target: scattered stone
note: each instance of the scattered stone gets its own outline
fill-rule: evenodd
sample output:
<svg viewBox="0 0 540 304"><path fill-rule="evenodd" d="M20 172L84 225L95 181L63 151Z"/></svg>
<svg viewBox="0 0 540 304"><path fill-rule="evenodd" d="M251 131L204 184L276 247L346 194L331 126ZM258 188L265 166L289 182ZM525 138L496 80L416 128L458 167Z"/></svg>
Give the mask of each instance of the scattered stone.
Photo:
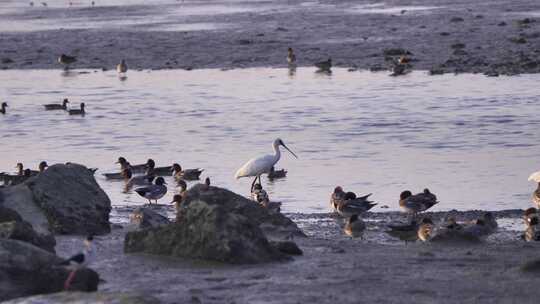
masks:
<svg viewBox="0 0 540 304"><path fill-rule="evenodd" d="M136 208L130 216L130 224L135 225L139 229L154 228L170 224L170 222L167 218L148 208L138 207L140 208Z"/></svg>
<svg viewBox="0 0 540 304"><path fill-rule="evenodd" d="M468 54L467 52L461 49L456 49L453 53L454 55L459 56L464 56Z"/></svg>
<svg viewBox="0 0 540 304"><path fill-rule="evenodd" d="M463 43L454 43L456 44L452 44L451 47L451 48L456 50L457 49L463 49L467 46Z"/></svg>
<svg viewBox="0 0 540 304"><path fill-rule="evenodd" d="M240 39L236 42L238 42L238 44L243 45L248 45L252 43L252 41L248 39Z"/></svg>
<svg viewBox="0 0 540 304"><path fill-rule="evenodd" d="M527 43L527 40L525 38L521 37L512 37L514 38L510 38L509 41L510 41L517 44L523 44Z"/></svg>
<svg viewBox="0 0 540 304"><path fill-rule="evenodd" d="M281 31L286 32L289 30L287 29L282 27L278 27L277 29L276 27L276 31Z"/></svg>
<svg viewBox="0 0 540 304"><path fill-rule="evenodd" d="M303 255L303 251L299 248L297 244L291 241L274 241L276 242L271 242L271 245L278 249L281 252L290 255Z"/></svg>
<svg viewBox="0 0 540 304"><path fill-rule="evenodd" d="M29 243L41 248L45 250L50 252L55 253L54 248L56 244L54 237L44 237L37 234L29 223L24 221L11 221L9 222L4 222L0 223L0 238L17 240Z"/></svg>
<svg viewBox="0 0 540 304"><path fill-rule="evenodd" d="M384 49L383 51L383 55L386 56L395 56L408 55L412 55L412 53L407 50L400 48L391 48L389 49Z"/></svg>
<svg viewBox="0 0 540 304"><path fill-rule="evenodd" d="M443 36L448 36L451 34L447 32L441 32L440 35Z"/></svg>
<svg viewBox="0 0 540 304"><path fill-rule="evenodd" d="M160 302L157 298L147 295L141 295L133 293L103 292L83 293L85 292L63 292L47 295L40 295L17 299L5 302L7 304L26 304L47 303L70 304L100 304L104 303L125 304L159 304Z"/></svg>
<svg viewBox="0 0 540 304"><path fill-rule="evenodd" d="M463 22L464 20L463 18L459 17L452 17L450 20L450 22L455 23L459 22Z"/></svg>
<svg viewBox="0 0 540 304"><path fill-rule="evenodd" d="M437 68L433 68L429 70L429 74L432 75L441 75L445 73L446 72L442 69Z"/></svg>
<svg viewBox="0 0 540 304"><path fill-rule="evenodd" d="M482 15L476 15L475 18L478 19L482 19L485 17Z"/></svg>
<svg viewBox="0 0 540 304"><path fill-rule="evenodd" d="M6 57L7 58L2 58L1 62L4 64L7 64L15 62L11 59Z"/></svg>
<svg viewBox="0 0 540 304"><path fill-rule="evenodd" d="M525 263L520 267L521 271L526 272L531 272L540 273L540 259L538 259L534 260L528 261Z"/></svg>
<svg viewBox="0 0 540 304"><path fill-rule="evenodd" d="M507 23L503 21L499 23L498 26L506 26L507 24Z"/></svg>
<svg viewBox="0 0 540 304"><path fill-rule="evenodd" d="M39 294L45 294L59 292L64 289L64 283L69 274L69 270L56 266L63 260L51 253L29 244L16 240L0 239L0 301ZM71 290L82 291L96 291L98 286L99 278L98 274L90 269L84 268L78 270L71 285Z"/></svg>
<svg viewBox="0 0 540 304"><path fill-rule="evenodd" d="M486 75L488 77L499 77L499 73L495 71L489 71L483 74Z"/></svg>

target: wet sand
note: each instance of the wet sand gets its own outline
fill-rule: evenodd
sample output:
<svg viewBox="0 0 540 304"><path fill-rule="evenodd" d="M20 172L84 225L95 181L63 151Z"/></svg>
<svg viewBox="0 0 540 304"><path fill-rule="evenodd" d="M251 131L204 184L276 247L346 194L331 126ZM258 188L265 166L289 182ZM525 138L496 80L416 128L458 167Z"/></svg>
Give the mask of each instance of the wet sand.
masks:
<svg viewBox="0 0 540 304"><path fill-rule="evenodd" d="M340 223L329 214L306 215L296 214L291 215L306 231L311 237L295 240L304 251L304 255L289 262L260 265L236 266L144 255L124 255L122 249L124 235L127 229L114 229L112 234L98 237L98 260L93 266L106 282L99 289L110 291L135 291L155 296L167 303L360 303L536 303L535 287L540 281L539 272L524 272L520 269L525 262L539 258L540 243L526 243L519 240L519 231L513 230L503 223L514 222L519 224L519 210L494 212L502 226L495 235L482 244L461 246L444 244L405 243L386 239L382 236L385 224L389 221L404 219L399 213L373 213L366 216L368 223L368 233L365 240L347 238L340 231ZM57 248L59 255L69 255L80 241L73 237L59 236ZM473 218L481 212L454 212L458 219ZM446 213L433 213L434 218L440 219Z"/></svg>
<svg viewBox="0 0 540 304"><path fill-rule="evenodd" d="M540 71L540 18L540 3L527 0L508 1L430 0L402 0L381 2L371 1L329 1L315 2L291 1L248 1L176 2L147 5L117 6L98 6L48 7L37 7L3 13L2 17L4 24L0 30L0 69L41 69L60 68L56 60L61 52L79 57L75 68L112 69L124 57L131 69L161 69L178 68L191 69L212 68L285 67L286 48L291 46L296 50L299 66L310 66L314 62L332 57L335 66L378 70L390 67L389 59L392 52L384 54L384 50L399 48L410 52L414 69L453 73L465 72L499 74L536 73Z"/></svg>

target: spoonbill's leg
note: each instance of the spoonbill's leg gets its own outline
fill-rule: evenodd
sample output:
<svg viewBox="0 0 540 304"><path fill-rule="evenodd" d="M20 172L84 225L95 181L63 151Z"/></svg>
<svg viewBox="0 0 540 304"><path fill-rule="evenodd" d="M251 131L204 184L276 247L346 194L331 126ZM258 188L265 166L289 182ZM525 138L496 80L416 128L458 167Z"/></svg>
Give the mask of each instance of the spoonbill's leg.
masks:
<svg viewBox="0 0 540 304"><path fill-rule="evenodd" d="M256 176L252 183L251 188L251 192L253 192L254 186L257 180L257 178L260 176Z"/></svg>

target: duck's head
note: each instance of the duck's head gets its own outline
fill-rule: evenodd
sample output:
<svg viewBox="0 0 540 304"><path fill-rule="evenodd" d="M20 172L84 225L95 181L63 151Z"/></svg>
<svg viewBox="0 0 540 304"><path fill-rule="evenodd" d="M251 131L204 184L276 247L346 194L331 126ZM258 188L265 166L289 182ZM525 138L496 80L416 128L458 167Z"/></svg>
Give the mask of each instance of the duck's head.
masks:
<svg viewBox="0 0 540 304"><path fill-rule="evenodd" d="M63 106L67 106L65 105L70 102L69 101L67 98L64 98L63 101Z"/></svg>
<svg viewBox="0 0 540 304"><path fill-rule="evenodd" d="M157 179L156 177L155 184L158 185L166 185L166 183L164 179L162 178L164 177L158 177Z"/></svg>
<svg viewBox="0 0 540 304"><path fill-rule="evenodd" d="M205 185L209 187L211 183L210 180L210 179L208 176L205 180Z"/></svg>
<svg viewBox="0 0 540 304"><path fill-rule="evenodd" d="M23 171L23 175L26 177L30 177L32 173L30 169L26 169Z"/></svg>
<svg viewBox="0 0 540 304"><path fill-rule="evenodd" d="M290 46L288 49L288 53L290 54L293 53L293 50Z"/></svg>
<svg viewBox="0 0 540 304"><path fill-rule="evenodd" d="M185 181L183 180L179 180L177 184L178 184L178 186L182 189L180 190L185 191L187 189L187 185Z"/></svg>
<svg viewBox="0 0 540 304"><path fill-rule="evenodd" d="M427 188L426 187L423 191L424 194L431 194L430 190Z"/></svg>
<svg viewBox="0 0 540 304"><path fill-rule="evenodd" d="M48 166L47 162L46 161L42 161L42 163L41 161L38 167L40 173L41 172L45 171L45 170Z"/></svg>
<svg viewBox="0 0 540 304"><path fill-rule="evenodd" d="M532 207L527 209L526 209L524 213L524 216L527 217L530 215L535 214L539 211L536 208Z"/></svg>
<svg viewBox="0 0 540 304"><path fill-rule="evenodd" d="M20 163L15 164L17 165L14 167L20 171L24 170L23 169L23 164L19 162Z"/></svg>
<svg viewBox="0 0 540 304"><path fill-rule="evenodd" d="M532 217L528 219L528 221L530 226L534 225L538 225L539 224L539 220L538 217Z"/></svg>
<svg viewBox="0 0 540 304"><path fill-rule="evenodd" d="M116 163L122 165L126 164L127 162L127 160L123 157L119 157Z"/></svg>
<svg viewBox="0 0 540 304"><path fill-rule="evenodd" d="M89 235L85 238L84 243L85 247L88 248L90 247L94 239L93 235Z"/></svg>
<svg viewBox="0 0 540 304"><path fill-rule="evenodd" d="M8 107L8 104L6 102L2 102L1 107L4 108Z"/></svg>
<svg viewBox="0 0 540 304"><path fill-rule="evenodd" d="M481 226L485 226L486 223L485 222L483 219L477 219L475 224Z"/></svg>
<svg viewBox="0 0 540 304"><path fill-rule="evenodd" d="M181 203L183 198L182 195L178 194L177 194L173 196L173 201L172 199L171 204L176 203Z"/></svg>
<svg viewBox="0 0 540 304"><path fill-rule="evenodd" d="M181 172L182 170L181 166L177 163L174 163L172 166L172 171L176 173L177 172Z"/></svg>
<svg viewBox="0 0 540 304"><path fill-rule="evenodd" d="M155 166L155 163L153 159L148 159L146 163L146 167L148 168L152 168L152 170Z"/></svg>
<svg viewBox="0 0 540 304"><path fill-rule="evenodd" d="M337 186L336 188L335 186L334 193L339 194L337 193L342 193L344 192L341 186Z"/></svg>
<svg viewBox="0 0 540 304"><path fill-rule="evenodd" d="M412 196L412 192L408 190L404 190L406 191L401 192L400 196L400 200L402 200L406 199L411 196Z"/></svg>
<svg viewBox="0 0 540 304"><path fill-rule="evenodd" d="M83 101L80 105L81 110L84 110L85 106L85 104Z"/></svg>
<svg viewBox="0 0 540 304"><path fill-rule="evenodd" d="M347 192L345 195L345 199L348 200L352 200L356 199L357 196L356 195L354 192Z"/></svg>

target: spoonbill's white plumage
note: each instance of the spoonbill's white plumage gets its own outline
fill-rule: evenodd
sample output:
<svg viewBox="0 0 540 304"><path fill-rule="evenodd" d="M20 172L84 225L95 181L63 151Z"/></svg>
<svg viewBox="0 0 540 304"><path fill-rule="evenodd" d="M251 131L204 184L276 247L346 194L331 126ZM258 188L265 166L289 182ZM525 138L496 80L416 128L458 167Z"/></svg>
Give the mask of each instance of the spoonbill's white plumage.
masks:
<svg viewBox="0 0 540 304"><path fill-rule="evenodd" d="M533 173L529 176L528 181L533 181L539 183L540 183L540 171L538 171Z"/></svg>
<svg viewBox="0 0 540 304"><path fill-rule="evenodd" d="M274 140L273 145L274 155L270 154L259 157L254 158L250 160L246 163L239 169L237 171L234 178L238 179L242 177L255 177L255 178L252 184L252 188L258 178L260 184L260 176L263 174L268 174L271 170L274 165L280 160L281 154L279 146L282 146L288 151L296 158L298 157L285 145L281 139L278 138Z"/></svg>

